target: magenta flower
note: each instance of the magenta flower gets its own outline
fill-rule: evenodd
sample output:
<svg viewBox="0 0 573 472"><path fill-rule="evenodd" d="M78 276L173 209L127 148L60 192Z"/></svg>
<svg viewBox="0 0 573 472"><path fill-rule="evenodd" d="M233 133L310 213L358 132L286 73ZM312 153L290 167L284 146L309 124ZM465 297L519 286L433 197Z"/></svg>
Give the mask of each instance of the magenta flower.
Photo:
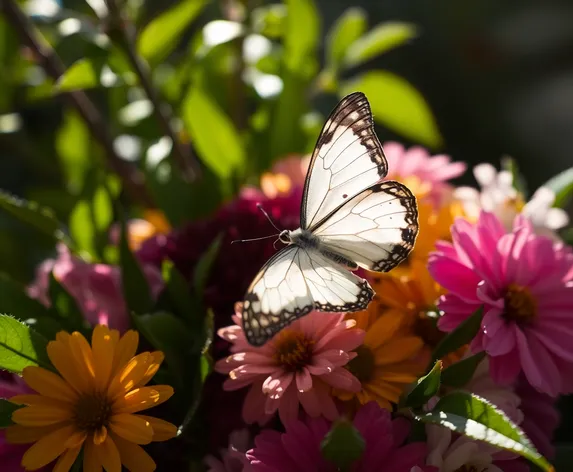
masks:
<svg viewBox="0 0 573 472"><path fill-rule="evenodd" d="M0 429L0 456L1 470L4 472L25 472L21 464L23 455L29 447L29 445L10 444L5 439L4 431ZM8 372L0 371L0 398L11 398L12 396L31 393L34 393L25 383L21 378ZM39 470L46 470L45 467Z"/></svg>
<svg viewBox="0 0 573 472"><path fill-rule="evenodd" d="M520 376L516 385L516 393L520 396L521 400L520 409L523 413L523 420L520 426L539 452L545 457L549 459L553 459L555 455L555 447L552 442L554 433L558 426L560 421L560 415L556 405L556 400L548 395L537 391L532 387Z"/></svg>
<svg viewBox="0 0 573 472"><path fill-rule="evenodd" d="M439 328L448 332L454 329L480 306L485 306L481 329L471 345L473 352L485 350L489 358L491 376L497 383L506 384L513 383L522 371L528 382L538 390L554 396L573 390L573 315L573 254L570 248L546 237L534 235L531 223L521 215L516 218L512 232L507 234L498 219L492 213L482 212L475 226L460 218L452 226L453 243L437 243L437 252L430 255L429 269L435 280L450 292L439 301L439 307L444 313L438 323Z"/></svg>
<svg viewBox="0 0 573 472"><path fill-rule="evenodd" d="M388 163L389 172L386 179L405 180L411 177L417 178L422 185L429 185L428 199L437 206L444 198L453 188L446 182L457 177L464 173L467 166L462 162L451 162L450 156L444 155L431 156L427 150L419 146L410 147L407 151L401 143L389 141L382 144Z"/></svg>
<svg viewBox="0 0 573 472"><path fill-rule="evenodd" d="M129 327L130 322L122 291L120 267L103 264L90 264L71 254L65 245L59 244L57 248L58 258L45 260L36 268L36 278L28 288L28 294L49 307L50 302L48 293L50 272L53 272L55 277L69 293L73 296L88 322L93 325L103 324L122 332ZM163 280L159 269L150 265L143 265L143 271L147 278L153 297L156 298L163 287Z"/></svg>
<svg viewBox="0 0 573 472"><path fill-rule="evenodd" d="M250 460L253 472L334 472L338 470L335 464L324 459L321 454L321 444L332 423L321 417L292 421L285 425L286 432L282 433L277 431L265 430L255 438L255 447L247 452L247 458ZM360 433L365 443L365 448L361 458L352 465L352 472L410 472L417 467L425 471L431 470L423 466L426 456L426 444L417 442L403 445L410 431L410 423L404 417L392 420L390 412L381 408L374 402L370 402L359 409L353 421L353 425Z"/></svg>
<svg viewBox="0 0 573 472"><path fill-rule="evenodd" d="M246 340L241 325L240 304L237 304L237 313L232 317L236 324L219 330L219 336L231 343L231 355L218 361L214 370L230 375L223 385L224 390L234 390L250 386L243 407L243 419L249 424L257 422L262 425L278 410L282 424L298 419L299 405L312 417L323 416L332 420L339 415L331 393L331 387L355 392L360 390L360 382L344 367L356 354L351 351L361 345L365 334L363 330L356 329L354 320L344 320L344 315L314 312L294 322L277 334L262 347L252 347Z"/></svg>
<svg viewBox="0 0 573 472"><path fill-rule="evenodd" d="M250 439L248 430L247 429L233 431L229 437L228 448L220 451L220 459L209 454L204 460L204 464L208 467L207 472L247 472L252 470L248 460L246 456L246 452L249 447Z"/></svg>

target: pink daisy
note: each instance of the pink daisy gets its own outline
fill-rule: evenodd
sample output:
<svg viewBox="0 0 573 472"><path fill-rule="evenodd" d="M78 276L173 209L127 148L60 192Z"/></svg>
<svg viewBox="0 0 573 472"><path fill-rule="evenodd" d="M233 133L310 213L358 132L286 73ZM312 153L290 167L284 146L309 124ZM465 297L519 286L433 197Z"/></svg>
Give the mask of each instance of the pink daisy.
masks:
<svg viewBox="0 0 573 472"><path fill-rule="evenodd" d="M249 433L247 429L233 431L229 437L229 443L227 449L220 450L220 459L210 455L206 456L204 460L205 465L208 467L207 472L250 472L252 469L246 456L246 452L251 442Z"/></svg>
<svg viewBox="0 0 573 472"><path fill-rule="evenodd" d="M410 423L404 417L392 420L390 412L381 408L373 401L360 408L353 421L353 425L361 435L366 445L361 458L352 465L351 472L411 472L417 470L427 472L437 469L424 466L426 454L426 444L418 442L403 445L410 431ZM303 420L296 420L285 425L286 432L282 433L277 431L265 430L255 438L255 447L246 453L250 461L253 472L334 472L339 469L335 464L326 460L321 453L321 444L332 423L324 418L307 418Z"/></svg>
<svg viewBox="0 0 573 472"><path fill-rule="evenodd" d="M435 280L450 292L439 301L439 307L444 313L438 323L439 328L448 332L454 329L480 306L485 306L481 329L471 344L473 352L485 350L489 358L491 376L497 383L508 384L515 381L522 371L528 382L539 391L555 396L560 393L573 391L573 363L573 255L571 248L534 233L531 223L521 215L515 219L512 232L507 234L499 220L491 213L482 211L475 226L460 217L452 227L453 244L442 242L436 245L437 251L430 256L429 269Z"/></svg>
<svg viewBox="0 0 573 472"><path fill-rule="evenodd" d="M248 344L241 326L240 303L232 320L237 324L218 330L219 336L233 344L230 349L232 354L216 363L214 370L230 375L223 385L224 390L234 390L250 386L243 407L243 418L249 424L257 422L263 424L278 410L281 421L285 423L297 419L300 405L311 417L324 416L332 420L339 415L331 394L331 387L356 392L360 390L360 381L343 367L356 355L352 351L361 345L365 334L363 330L355 329L355 320L344 320L344 315L314 312L294 322L276 335L262 347L254 347Z"/></svg>
<svg viewBox="0 0 573 472"><path fill-rule="evenodd" d="M444 155L431 156L427 150L419 146L414 146L407 149L400 143L390 141L383 143L384 152L388 162L389 172L387 179L406 181L413 177L418 181L416 186L427 187L427 190L421 192L435 205L439 205L452 188L447 181L462 175L466 169L466 164L462 162L451 162L450 156Z"/></svg>

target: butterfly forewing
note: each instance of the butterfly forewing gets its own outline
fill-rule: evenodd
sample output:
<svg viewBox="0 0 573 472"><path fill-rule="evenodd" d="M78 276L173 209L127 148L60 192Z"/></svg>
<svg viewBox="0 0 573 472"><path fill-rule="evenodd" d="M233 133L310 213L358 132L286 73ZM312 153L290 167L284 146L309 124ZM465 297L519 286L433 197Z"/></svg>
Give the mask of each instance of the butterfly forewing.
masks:
<svg viewBox="0 0 573 472"><path fill-rule="evenodd" d="M244 332L249 343L256 346L262 345L283 328L314 309L333 312L347 312L365 309L375 293L366 281L356 276L316 251L303 249L292 244L281 251L264 266L247 291L243 304L242 321Z"/></svg>
<svg viewBox="0 0 573 472"><path fill-rule="evenodd" d="M314 234L320 237L322 246L355 262L361 267L378 272L387 272L404 260L412 250L418 231L418 214L415 198L405 186L397 182L388 181L373 185L345 203L315 229Z"/></svg>
<svg viewBox="0 0 573 472"><path fill-rule="evenodd" d="M347 96L337 105L324 125L314 151L305 183L301 213L301 228L310 230L346 200L351 198L387 175L387 163L380 143L374 131L370 106L364 94L357 92Z"/></svg>

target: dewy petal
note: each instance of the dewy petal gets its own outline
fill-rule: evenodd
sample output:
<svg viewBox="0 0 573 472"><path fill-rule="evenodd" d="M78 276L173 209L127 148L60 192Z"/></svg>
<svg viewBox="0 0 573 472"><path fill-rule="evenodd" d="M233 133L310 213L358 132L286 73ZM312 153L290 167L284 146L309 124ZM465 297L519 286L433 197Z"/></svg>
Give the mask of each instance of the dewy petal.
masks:
<svg viewBox="0 0 573 472"><path fill-rule="evenodd" d="M305 392L311 389L313 384L312 380L312 376L307 368L303 368L302 370L296 373L296 385L299 392Z"/></svg>
<svg viewBox="0 0 573 472"><path fill-rule="evenodd" d="M142 387L129 392L123 397L116 401L115 405L117 413L133 413L159 405L166 401L172 396L174 392L172 386L162 385Z"/></svg>
<svg viewBox="0 0 573 472"><path fill-rule="evenodd" d="M78 393L85 391L85 385L77 371L77 364L69 360L74 356L68 343L69 335L66 337L60 337L62 341L50 341L47 346L47 353L52 363L63 378L67 383L70 386ZM68 395L69 399L74 395Z"/></svg>
<svg viewBox="0 0 573 472"><path fill-rule="evenodd" d="M107 387L110 380L111 371L113 366L114 344L115 344L110 331L108 327L103 325L99 325L94 328L92 335L92 343L95 377L95 383L99 391L104 391Z"/></svg>
<svg viewBox="0 0 573 472"><path fill-rule="evenodd" d="M73 401L77 396L76 392L58 375L40 367L30 366L23 369L23 378L27 385L41 395L63 401Z"/></svg>
<svg viewBox="0 0 573 472"><path fill-rule="evenodd" d="M117 344L114 354L113 366L111 375L114 375L128 363L135 355L138 346L139 334L133 330L128 330L121 338Z"/></svg>
<svg viewBox="0 0 573 472"><path fill-rule="evenodd" d="M116 445L111 437L108 434L105 440L101 445L95 447L94 449L99 461L107 472L121 472L121 461L120 454Z"/></svg>
<svg viewBox="0 0 573 472"><path fill-rule="evenodd" d="M73 415L72 409L64 408L53 406L28 406L17 410L12 413L12 420L17 424L30 427L47 426L68 421L72 419Z"/></svg>
<svg viewBox="0 0 573 472"><path fill-rule="evenodd" d="M119 414L113 416L110 422L110 428L113 433L131 442L138 444L148 444L152 441L153 435L153 429L150 423L145 418L130 414Z"/></svg>
<svg viewBox="0 0 573 472"><path fill-rule="evenodd" d="M134 387L140 387L146 385L153 377L159 369L164 359L164 354L160 351L155 351L150 354L152 358L147 370L139 382Z"/></svg>
<svg viewBox="0 0 573 472"><path fill-rule="evenodd" d="M65 451L59 458L57 462L54 467L53 472L69 472L71 468L78 456L81 450L81 446L77 446L79 447L70 448Z"/></svg>
<svg viewBox="0 0 573 472"><path fill-rule="evenodd" d="M65 443L67 439L75 430L75 426L69 425L56 430L42 438L31 446L25 453L22 459L22 465L25 469L34 470L41 468L51 462L64 452L65 448Z"/></svg>
<svg viewBox="0 0 573 472"><path fill-rule="evenodd" d="M102 472L102 466L99 460L99 456L96 452L96 447L93 440L86 441L84 446L83 461L83 472Z"/></svg>
<svg viewBox="0 0 573 472"><path fill-rule="evenodd" d="M174 438L177 434L178 428L173 424L158 418L153 417L144 415L135 415L150 423L153 430L153 442L160 442L168 440Z"/></svg>
<svg viewBox="0 0 573 472"><path fill-rule="evenodd" d="M115 375L109 387L109 394L113 399L118 395L123 394L133 389L136 385L144 376L148 370L153 358L149 352L144 352L134 357Z"/></svg>
<svg viewBox="0 0 573 472"><path fill-rule="evenodd" d="M94 386L95 375L93 354L89 344L83 335L78 332L73 332L69 341L73 356L73 357L70 361L74 362L77 367L77 375L81 378L84 385L84 392L88 388Z"/></svg>
<svg viewBox="0 0 573 472"><path fill-rule="evenodd" d="M156 466L154 462L149 455L145 452L141 446L137 445L118 437L113 437L115 444L119 452L122 464L131 472L152 472L155 470Z"/></svg>

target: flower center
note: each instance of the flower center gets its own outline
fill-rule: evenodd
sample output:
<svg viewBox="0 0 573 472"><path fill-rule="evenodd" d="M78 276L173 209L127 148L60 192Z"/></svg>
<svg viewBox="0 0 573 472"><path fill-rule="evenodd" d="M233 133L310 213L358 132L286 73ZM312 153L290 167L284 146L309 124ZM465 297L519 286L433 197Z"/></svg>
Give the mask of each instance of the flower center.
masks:
<svg viewBox="0 0 573 472"><path fill-rule="evenodd" d="M437 316L431 316L430 313L435 313L435 311L420 310L414 322L413 330L415 334L423 340L426 345L432 348L436 347L445 335L446 334L437 328Z"/></svg>
<svg viewBox="0 0 573 472"><path fill-rule="evenodd" d="M537 303L527 287L522 287L515 284L510 284L506 292L504 299L504 305L505 311L504 316L506 320L517 321L529 321L535 317L537 313Z"/></svg>
<svg viewBox="0 0 573 472"><path fill-rule="evenodd" d="M300 371L302 368L311 363L313 355L314 340L308 339L304 333L297 331L285 329L276 336L274 343L274 358L275 362L283 367L286 371L293 372Z"/></svg>
<svg viewBox="0 0 573 472"><path fill-rule="evenodd" d="M477 466L473 465L462 465L462 466L455 470L454 472L485 472L487 471L487 467L486 469L478 469Z"/></svg>
<svg viewBox="0 0 573 472"><path fill-rule="evenodd" d="M73 420L77 428L83 431L89 432L93 432L100 429L104 426L107 426L111 417L112 410L112 406L110 401L106 395L98 392L93 393L80 396L74 408L74 415Z"/></svg>
<svg viewBox="0 0 573 472"><path fill-rule="evenodd" d="M361 383L368 382L373 376L375 364L375 359L371 350L366 345L360 345L355 351L357 356L348 363L346 367Z"/></svg>

